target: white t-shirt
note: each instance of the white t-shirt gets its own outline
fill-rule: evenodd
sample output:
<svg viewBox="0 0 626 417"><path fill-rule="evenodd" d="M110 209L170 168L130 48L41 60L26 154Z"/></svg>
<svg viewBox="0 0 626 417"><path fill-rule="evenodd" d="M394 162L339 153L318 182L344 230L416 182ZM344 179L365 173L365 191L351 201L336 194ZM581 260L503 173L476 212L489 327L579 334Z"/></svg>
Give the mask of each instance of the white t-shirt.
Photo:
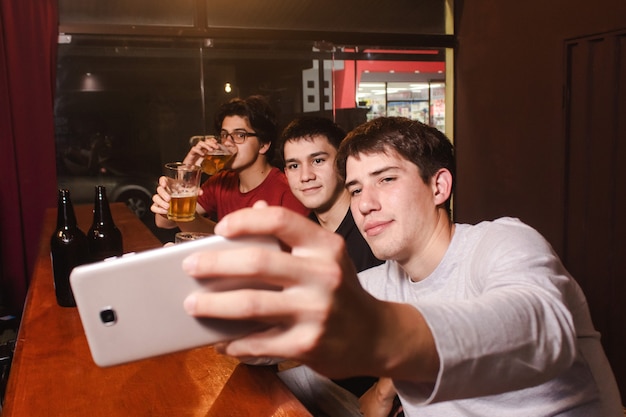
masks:
<svg viewBox="0 0 626 417"><path fill-rule="evenodd" d="M600 343L600 335L593 327L585 298L581 290L565 269L548 243L538 232L516 219L503 218L475 225L457 224L452 241L442 261L431 275L418 282L413 282L395 261L391 261L360 273L359 277L365 289L379 299L412 304L423 314L433 334L441 363L438 377L434 387L403 381L395 381L406 415L423 417L434 416L524 416L584 416L623 417L615 379Z"/></svg>

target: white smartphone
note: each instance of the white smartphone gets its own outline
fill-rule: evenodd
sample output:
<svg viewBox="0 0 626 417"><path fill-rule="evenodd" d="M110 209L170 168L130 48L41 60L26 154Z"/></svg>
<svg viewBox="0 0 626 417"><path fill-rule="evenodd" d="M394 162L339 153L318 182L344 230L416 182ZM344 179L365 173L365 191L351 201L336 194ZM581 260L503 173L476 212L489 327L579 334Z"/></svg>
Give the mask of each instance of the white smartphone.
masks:
<svg viewBox="0 0 626 417"><path fill-rule="evenodd" d="M71 273L70 282L93 360L98 366L105 367L232 339L259 329L261 325L257 322L196 318L190 316L184 311L183 302L188 295L196 291L219 291L240 288L271 288L254 280L196 279L183 272L181 265L184 258L197 251L228 249L252 245L260 246L272 250L280 250L278 242L272 237L251 237L227 239L217 235L205 238L110 259L77 267Z"/></svg>

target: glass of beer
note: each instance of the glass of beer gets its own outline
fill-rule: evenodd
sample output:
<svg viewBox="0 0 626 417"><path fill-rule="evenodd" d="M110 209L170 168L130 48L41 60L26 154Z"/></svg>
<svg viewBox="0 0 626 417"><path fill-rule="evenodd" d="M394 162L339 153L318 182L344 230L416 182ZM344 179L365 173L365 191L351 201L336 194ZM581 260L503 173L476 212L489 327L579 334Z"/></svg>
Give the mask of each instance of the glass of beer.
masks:
<svg viewBox="0 0 626 417"><path fill-rule="evenodd" d="M181 243L209 237L214 235L210 233L196 232L184 232L180 231L182 232L177 232L175 235L175 243Z"/></svg>
<svg viewBox="0 0 626 417"><path fill-rule="evenodd" d="M228 166L229 163L235 154L229 148L222 144L218 142L219 148L206 153L204 159L201 164L202 170L208 175L213 175L219 172Z"/></svg>
<svg viewBox="0 0 626 417"><path fill-rule="evenodd" d="M194 165L189 165L179 162L174 162L165 164L165 175L167 178L167 190L171 197L167 217L168 219L179 222L183 222L192 221L195 217L198 192L200 186L201 172L201 167Z"/></svg>

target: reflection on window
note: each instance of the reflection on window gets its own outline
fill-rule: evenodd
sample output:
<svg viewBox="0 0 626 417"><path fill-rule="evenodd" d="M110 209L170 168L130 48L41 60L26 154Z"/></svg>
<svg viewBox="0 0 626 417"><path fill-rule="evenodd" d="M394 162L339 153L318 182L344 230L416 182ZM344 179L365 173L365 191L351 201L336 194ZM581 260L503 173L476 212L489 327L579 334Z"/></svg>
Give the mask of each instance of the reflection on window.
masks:
<svg viewBox="0 0 626 417"><path fill-rule="evenodd" d="M359 84L357 99L360 106L370 109L368 113L368 119L383 116L396 116L407 117L434 126L443 131L445 126L445 82L441 80L428 82L387 82L363 82Z"/></svg>
<svg viewBox="0 0 626 417"><path fill-rule="evenodd" d="M310 67L302 71L303 87L307 97L303 104L303 112L333 111L335 116L351 109L363 115L363 121L382 116L398 116L407 117L434 126L443 131L445 127L445 62L441 60L382 60L362 59L361 54L351 59L315 60ZM323 83L324 87L321 91L315 87L320 75L319 67L323 64ZM398 58L404 57L408 51L393 51L385 50L385 57L397 53ZM320 94L324 97L322 109L320 106ZM421 53L432 54L427 51L415 51ZM333 102L327 99L333 94Z"/></svg>

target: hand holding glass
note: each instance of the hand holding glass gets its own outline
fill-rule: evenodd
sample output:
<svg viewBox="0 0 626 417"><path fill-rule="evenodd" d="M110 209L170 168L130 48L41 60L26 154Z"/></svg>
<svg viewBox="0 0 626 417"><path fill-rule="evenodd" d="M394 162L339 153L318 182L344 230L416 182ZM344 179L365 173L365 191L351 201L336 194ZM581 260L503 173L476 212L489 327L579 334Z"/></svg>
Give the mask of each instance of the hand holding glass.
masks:
<svg viewBox="0 0 626 417"><path fill-rule="evenodd" d="M221 143L217 137L213 135L209 135L205 136L192 136L189 141L192 146L196 146L200 142L215 141L218 148L214 149L208 149L205 147L202 149L203 157L201 164L202 170L208 175L213 175L226 168L229 163L232 159L236 152L231 148L228 147Z"/></svg>
<svg viewBox="0 0 626 417"><path fill-rule="evenodd" d="M224 169L235 155L229 148L222 144L218 143L219 148L213 150L207 151L201 165L202 169L205 173L209 175L213 175Z"/></svg>
<svg viewBox="0 0 626 417"><path fill-rule="evenodd" d="M180 162L173 162L165 165L165 175L167 179L167 190L171 197L168 210L167 219L180 222L185 222L192 221L195 217L198 192L200 186L201 170L198 166L184 164Z"/></svg>

